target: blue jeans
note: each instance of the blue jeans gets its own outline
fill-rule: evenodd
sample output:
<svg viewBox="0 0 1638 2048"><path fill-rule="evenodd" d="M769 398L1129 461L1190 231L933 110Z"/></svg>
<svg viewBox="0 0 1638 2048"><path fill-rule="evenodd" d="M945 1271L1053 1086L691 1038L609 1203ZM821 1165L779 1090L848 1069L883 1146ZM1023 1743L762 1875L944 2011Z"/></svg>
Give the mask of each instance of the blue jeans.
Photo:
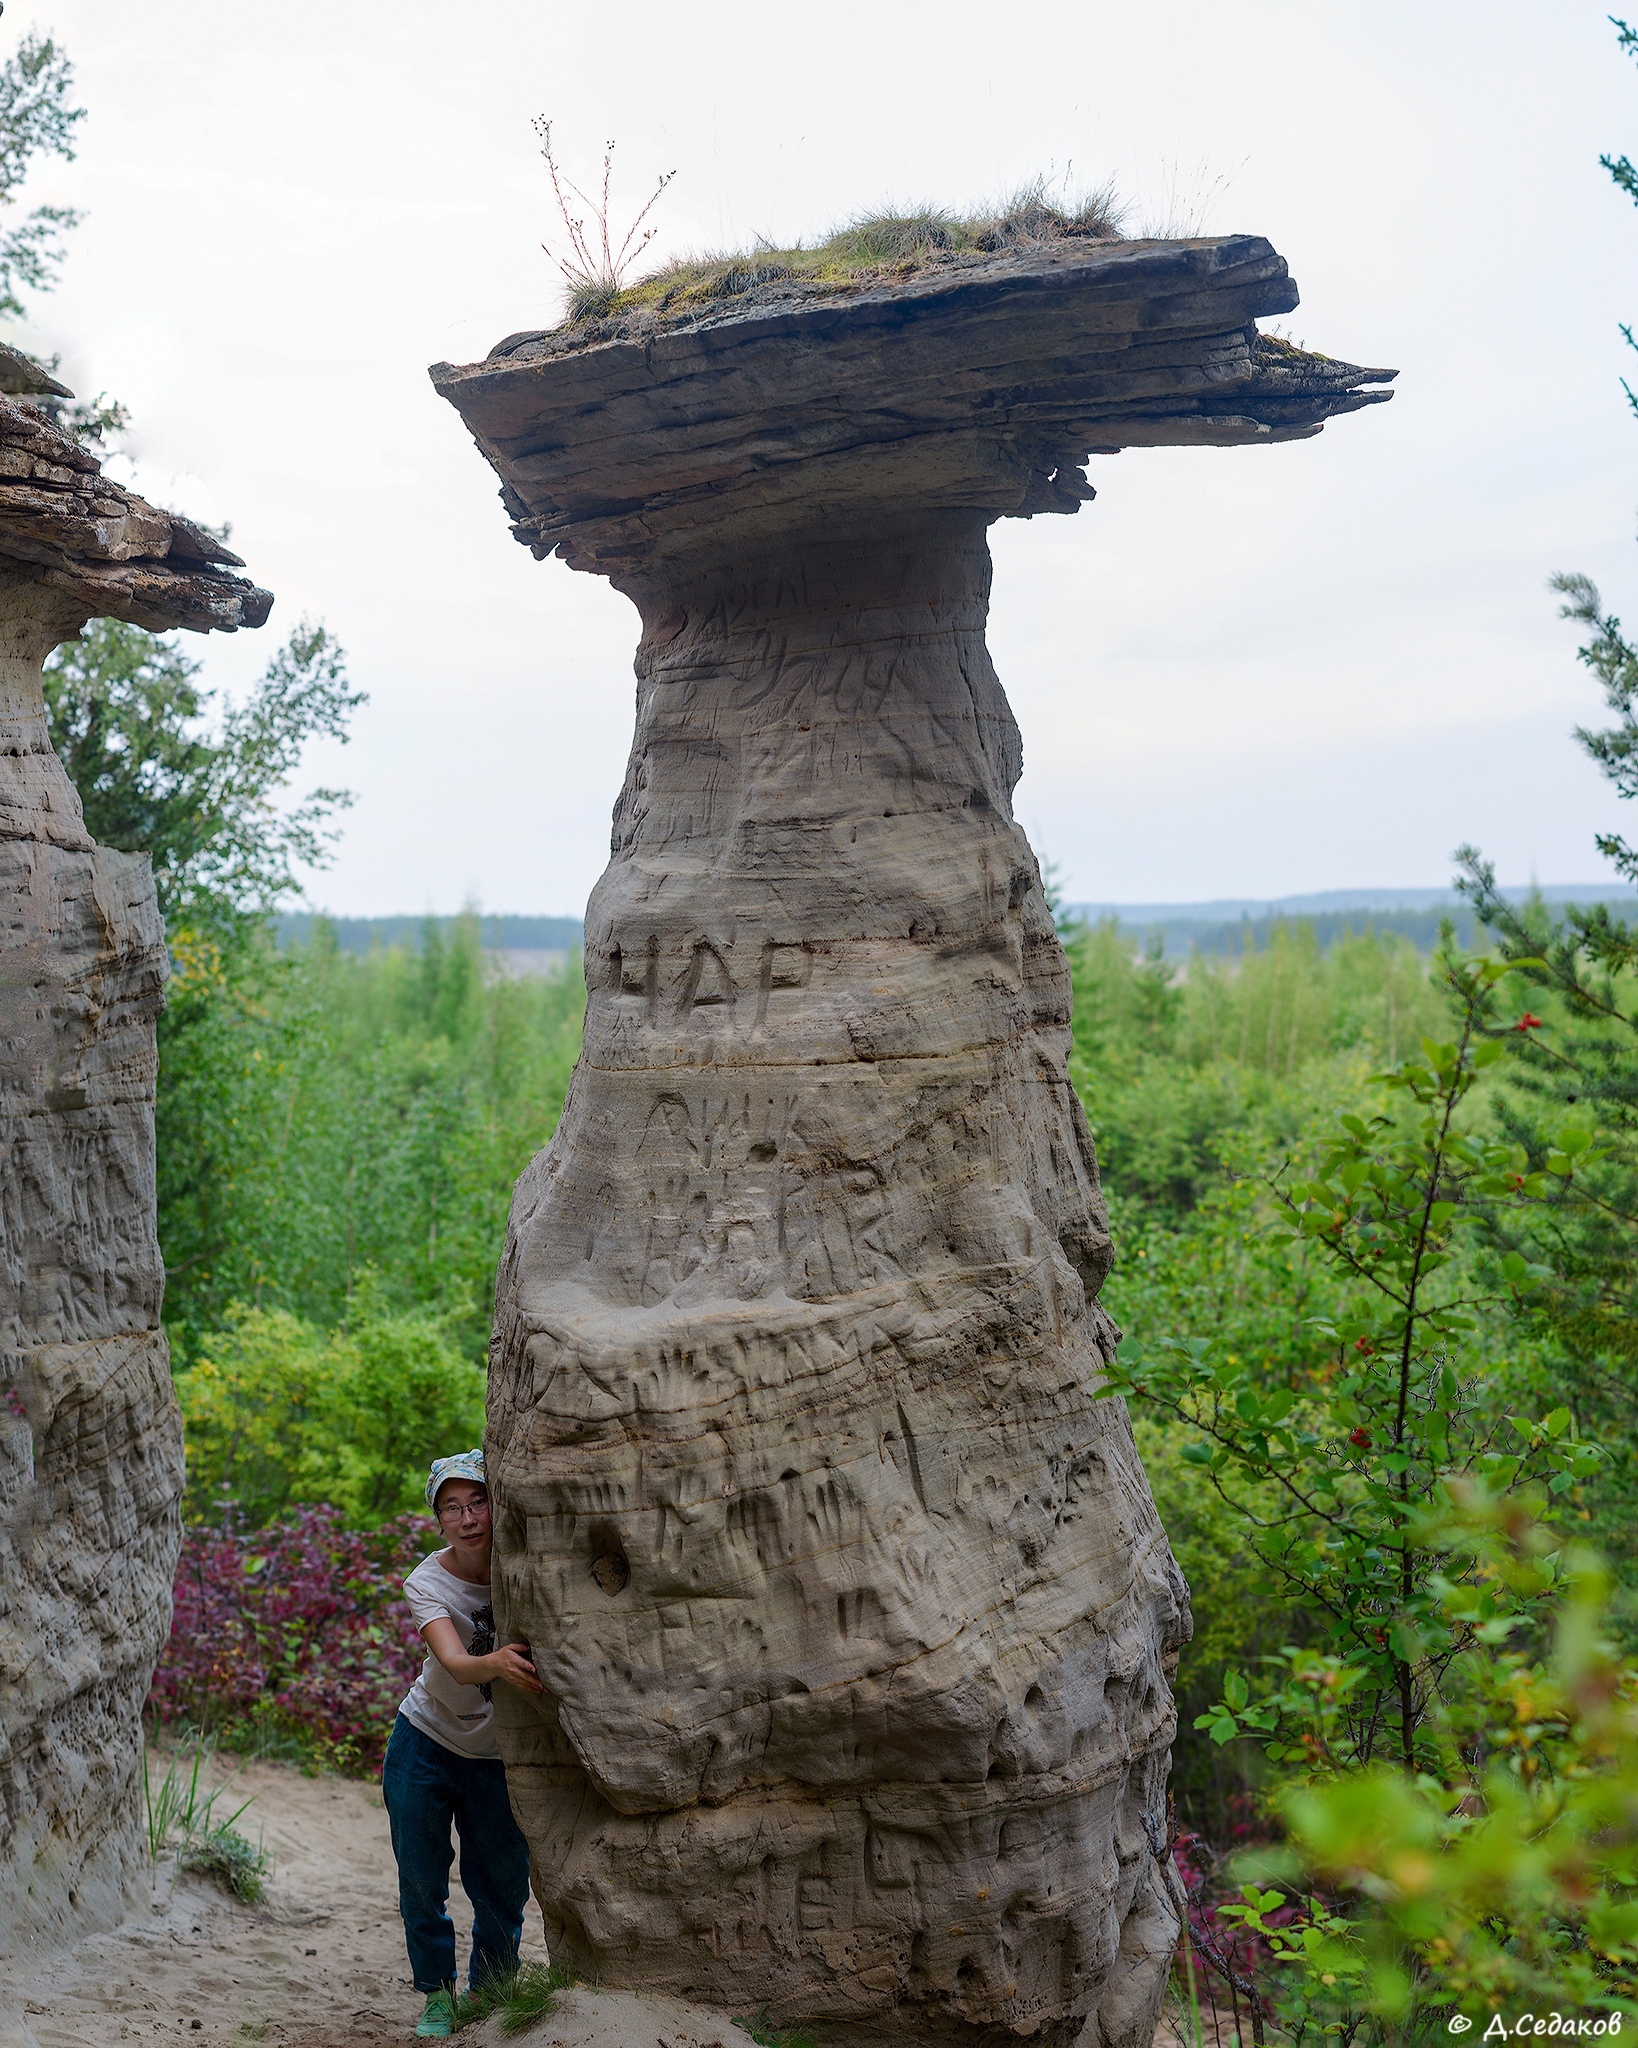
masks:
<svg viewBox="0 0 1638 2048"><path fill-rule="evenodd" d="M399 1876L400 1907L416 1989L426 1994L456 1983L455 1931L447 1911L450 1869L454 1858L451 1823L460 1837L460 1879L475 1910L468 1983L505 1975L516 1967L529 1882L530 1852L511 1811L501 1760L464 1758L424 1734L400 1714L395 1721L384 1760L382 1784Z"/></svg>

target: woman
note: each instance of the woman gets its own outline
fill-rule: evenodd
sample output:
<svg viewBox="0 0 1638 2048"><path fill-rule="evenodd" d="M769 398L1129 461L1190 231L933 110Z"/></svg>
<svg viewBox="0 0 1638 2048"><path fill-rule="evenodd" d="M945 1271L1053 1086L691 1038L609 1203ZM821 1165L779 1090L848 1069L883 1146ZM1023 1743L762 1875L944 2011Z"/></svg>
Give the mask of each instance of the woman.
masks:
<svg viewBox="0 0 1638 2048"><path fill-rule="evenodd" d="M526 1653L515 1645L496 1646L490 1591L491 1523L481 1448L432 1462L425 1495L447 1545L424 1559L404 1581L404 1592L429 1654L394 1723L383 1766L383 1789L399 1876L400 1904L415 1987L428 1995L416 2036L441 2037L453 2031L456 1939L447 1910L453 1826L460 1839L460 1877L475 1912L468 1983L506 1974L516 1967L529 1879L529 1850L512 1814L493 1730L492 1685L497 1678L535 1695L544 1690Z"/></svg>

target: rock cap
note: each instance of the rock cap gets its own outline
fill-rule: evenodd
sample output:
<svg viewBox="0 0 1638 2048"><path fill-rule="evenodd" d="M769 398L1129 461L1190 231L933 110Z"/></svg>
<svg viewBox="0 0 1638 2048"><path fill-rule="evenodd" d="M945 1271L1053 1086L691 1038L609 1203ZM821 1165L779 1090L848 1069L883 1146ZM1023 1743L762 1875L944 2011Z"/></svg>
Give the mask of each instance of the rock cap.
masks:
<svg viewBox="0 0 1638 2048"><path fill-rule="evenodd" d="M1093 493L1083 470L1088 456L1133 446L1254 444L1310 437L1331 417L1385 400L1395 372L1340 362L1257 332L1257 319L1292 311L1299 299L1284 259L1260 236L1167 241L1064 241L999 254L949 257L909 278L847 287L762 286L677 319L643 308L619 320L509 336L477 365L434 364L430 373L501 477L515 536L540 558L553 551L594 569L745 522L781 524L813 507L833 513L864 504L977 508L994 517L1073 511Z"/></svg>
<svg viewBox="0 0 1638 2048"><path fill-rule="evenodd" d="M161 510L102 474L99 460L18 395L0 396L0 563L27 565L38 572L37 581L62 593L67 610L84 603L84 616L110 616L152 630L230 631L263 625L272 607L273 595L231 572L245 564L214 535L181 515ZM0 394L48 391L57 396L72 396L16 350L0 360ZM20 364L39 374L30 384Z"/></svg>

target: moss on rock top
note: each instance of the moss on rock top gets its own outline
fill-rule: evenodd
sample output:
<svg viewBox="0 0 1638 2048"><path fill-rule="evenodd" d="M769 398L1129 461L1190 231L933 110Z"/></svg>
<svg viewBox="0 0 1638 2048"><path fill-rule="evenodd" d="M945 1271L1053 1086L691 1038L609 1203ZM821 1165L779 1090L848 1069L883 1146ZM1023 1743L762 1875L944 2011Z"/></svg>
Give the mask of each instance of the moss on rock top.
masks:
<svg viewBox="0 0 1638 2048"><path fill-rule="evenodd" d="M567 317L558 331L566 347L618 337L658 325L680 324L721 309L724 301L828 297L904 281L941 266L963 267L1007 254L1067 242L1121 240L1120 211L1109 188L1100 189L1072 207L1050 201L1044 181L1037 181L992 212L968 218L937 209L862 215L815 244L778 248L763 243L748 251L678 259L627 286L587 282L571 288Z"/></svg>

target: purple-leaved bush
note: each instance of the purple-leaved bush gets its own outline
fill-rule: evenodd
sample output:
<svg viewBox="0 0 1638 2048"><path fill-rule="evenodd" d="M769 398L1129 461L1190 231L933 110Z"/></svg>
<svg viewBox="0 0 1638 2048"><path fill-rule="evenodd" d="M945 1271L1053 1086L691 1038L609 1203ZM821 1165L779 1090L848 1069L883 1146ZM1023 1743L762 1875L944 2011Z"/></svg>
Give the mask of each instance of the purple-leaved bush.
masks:
<svg viewBox="0 0 1638 2048"><path fill-rule="evenodd" d="M430 1532L424 1517L407 1513L372 1530L348 1529L336 1508L320 1504L296 1509L277 1522L250 1532L234 1504L224 1501L219 1524L187 1526L175 1579L172 1632L149 1693L148 1710L156 1722L183 1722L214 1732L232 1746L284 1737L327 1766L362 1773L378 1770L396 1710L425 1655L400 1586L425 1553Z"/></svg>

